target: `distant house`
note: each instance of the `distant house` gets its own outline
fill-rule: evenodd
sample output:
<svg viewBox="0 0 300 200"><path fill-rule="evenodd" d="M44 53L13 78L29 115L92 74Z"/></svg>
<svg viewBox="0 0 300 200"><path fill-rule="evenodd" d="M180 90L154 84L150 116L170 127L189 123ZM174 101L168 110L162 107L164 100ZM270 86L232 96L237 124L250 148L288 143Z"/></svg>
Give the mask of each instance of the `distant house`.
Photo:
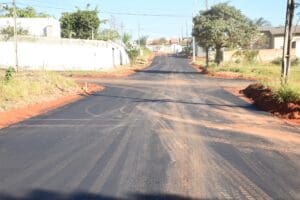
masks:
<svg viewBox="0 0 300 200"><path fill-rule="evenodd" d="M17 18L17 26L28 31L28 34L32 36L42 37L59 38L61 37L61 33L60 22L57 20L53 18ZM9 26L13 26L14 25L13 20L13 18L0 18L0 29L2 29Z"/></svg>
<svg viewBox="0 0 300 200"><path fill-rule="evenodd" d="M284 40L284 27L262 27L258 30L268 38L268 45L267 45L269 49L281 49L283 48ZM300 26L294 26L292 29L294 33L294 35L292 43L292 48L296 48L296 41L300 39Z"/></svg>
<svg viewBox="0 0 300 200"><path fill-rule="evenodd" d="M177 46L180 42L180 39L178 38L170 38L169 41L170 45L172 45L177 44Z"/></svg>

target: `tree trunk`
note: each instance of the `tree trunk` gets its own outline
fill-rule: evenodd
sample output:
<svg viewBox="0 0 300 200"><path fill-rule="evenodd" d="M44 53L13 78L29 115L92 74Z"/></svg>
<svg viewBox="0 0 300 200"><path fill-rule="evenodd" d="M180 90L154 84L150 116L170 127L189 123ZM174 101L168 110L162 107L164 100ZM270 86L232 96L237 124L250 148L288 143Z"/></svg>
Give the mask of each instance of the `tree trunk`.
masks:
<svg viewBox="0 0 300 200"><path fill-rule="evenodd" d="M206 56L206 68L210 67L209 66L209 48L207 47L205 48Z"/></svg>
<svg viewBox="0 0 300 200"><path fill-rule="evenodd" d="M293 35L292 30L293 19L294 15L295 5L295 1L293 0L288 0L287 5L286 19L285 30L284 44L283 51L282 71L281 73L282 79L282 84L287 84L288 80L289 73L291 62L291 44Z"/></svg>
<svg viewBox="0 0 300 200"><path fill-rule="evenodd" d="M216 47L216 51L215 62L218 64L216 65L220 65L221 61L222 63L223 57L223 53L221 49L221 47Z"/></svg>

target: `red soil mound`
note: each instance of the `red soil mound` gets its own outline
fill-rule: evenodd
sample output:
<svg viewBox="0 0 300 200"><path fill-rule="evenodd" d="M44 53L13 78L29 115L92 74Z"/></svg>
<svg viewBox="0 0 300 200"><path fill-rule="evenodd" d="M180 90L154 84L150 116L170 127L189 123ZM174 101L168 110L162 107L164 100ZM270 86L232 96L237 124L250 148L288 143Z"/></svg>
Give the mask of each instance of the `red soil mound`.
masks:
<svg viewBox="0 0 300 200"><path fill-rule="evenodd" d="M286 119L300 119L300 104L298 103L286 103L278 102L270 88L264 86L260 84L251 84L245 89L241 91L243 93L249 98L253 100L254 104L255 105L262 110L270 112L276 115Z"/></svg>

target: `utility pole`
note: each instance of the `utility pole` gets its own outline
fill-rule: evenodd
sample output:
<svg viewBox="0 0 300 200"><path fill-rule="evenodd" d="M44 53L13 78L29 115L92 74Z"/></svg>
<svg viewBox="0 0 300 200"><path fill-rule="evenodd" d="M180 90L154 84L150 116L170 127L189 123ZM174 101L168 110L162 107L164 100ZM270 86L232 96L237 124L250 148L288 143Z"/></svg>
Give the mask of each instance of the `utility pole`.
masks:
<svg viewBox="0 0 300 200"><path fill-rule="evenodd" d="M192 43L193 49L193 62L196 62L196 40L194 36L192 38L193 42L192 40L193 45ZM198 2L198 0L195 0L194 4L193 15L192 15L194 19L195 13L195 8L197 8Z"/></svg>
<svg viewBox="0 0 300 200"><path fill-rule="evenodd" d="M181 27L181 40L185 39L184 38L184 32L183 34L184 30L183 32L183 27Z"/></svg>
<svg viewBox="0 0 300 200"><path fill-rule="evenodd" d="M193 39L193 62L196 62L196 43L194 35L192 39Z"/></svg>
<svg viewBox="0 0 300 200"><path fill-rule="evenodd" d="M186 38L190 37L189 36L188 31L188 22L186 20Z"/></svg>
<svg viewBox="0 0 300 200"><path fill-rule="evenodd" d="M140 30L141 29L140 26L140 22L138 22L138 38L139 50L139 54L142 55L141 44Z"/></svg>
<svg viewBox="0 0 300 200"><path fill-rule="evenodd" d="M14 38L15 54L15 65L16 71L19 71L18 60L18 40L17 36L18 38L17 33L17 17L16 4L16 0L13 0L13 12L14 28Z"/></svg>
<svg viewBox="0 0 300 200"><path fill-rule="evenodd" d="M294 16L295 4L295 0L287 0L286 22L285 27L285 33L284 42L283 53L282 72L281 71L282 80L282 84L287 84L289 76L290 67L291 63L291 46L293 34L292 31L293 20Z"/></svg>
<svg viewBox="0 0 300 200"><path fill-rule="evenodd" d="M209 64L209 47L205 47L206 61L206 68L208 68ZM206 10L210 9L209 8L208 4L208 0L205 0Z"/></svg>

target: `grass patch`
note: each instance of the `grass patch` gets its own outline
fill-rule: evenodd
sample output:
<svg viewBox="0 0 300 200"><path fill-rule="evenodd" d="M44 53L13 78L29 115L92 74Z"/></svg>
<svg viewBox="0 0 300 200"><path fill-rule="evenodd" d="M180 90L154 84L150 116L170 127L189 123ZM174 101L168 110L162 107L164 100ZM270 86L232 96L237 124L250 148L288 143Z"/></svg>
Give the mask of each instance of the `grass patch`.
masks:
<svg viewBox="0 0 300 200"><path fill-rule="evenodd" d="M278 87L273 90L275 91L274 93L277 100L281 103L300 103L300 91L296 88L290 85L284 85L279 87Z"/></svg>
<svg viewBox="0 0 300 200"><path fill-rule="evenodd" d="M280 81L280 73L281 69L279 65L275 65L271 63L256 63L252 64L248 63L238 63L226 62L228 63L224 63L219 66L210 66L208 70L214 72L231 72L238 73L242 76L240 77L248 78L252 78L256 79L260 81L274 80L275 77L277 79L276 80Z"/></svg>
<svg viewBox="0 0 300 200"><path fill-rule="evenodd" d="M281 65L279 59L270 63L265 63L257 62L253 63L245 62L238 63L234 62L227 62L223 63L219 66L212 63L208 68L208 71L214 74L225 72L237 73L240 77L245 78L249 78L254 79L266 86L270 87L277 98L279 102L300 102L300 66L299 61L300 60L296 59L291 67L290 75L288 84L284 86L281 85ZM204 66L205 60L199 59L196 64Z"/></svg>
<svg viewBox="0 0 300 200"><path fill-rule="evenodd" d="M0 70L0 112L8 109L17 107L33 103L37 103L46 100L71 92L76 91L79 89L78 85L71 79L62 76L54 72L20 72L15 74L11 77L9 81L6 80L5 75L6 74L4 70Z"/></svg>

